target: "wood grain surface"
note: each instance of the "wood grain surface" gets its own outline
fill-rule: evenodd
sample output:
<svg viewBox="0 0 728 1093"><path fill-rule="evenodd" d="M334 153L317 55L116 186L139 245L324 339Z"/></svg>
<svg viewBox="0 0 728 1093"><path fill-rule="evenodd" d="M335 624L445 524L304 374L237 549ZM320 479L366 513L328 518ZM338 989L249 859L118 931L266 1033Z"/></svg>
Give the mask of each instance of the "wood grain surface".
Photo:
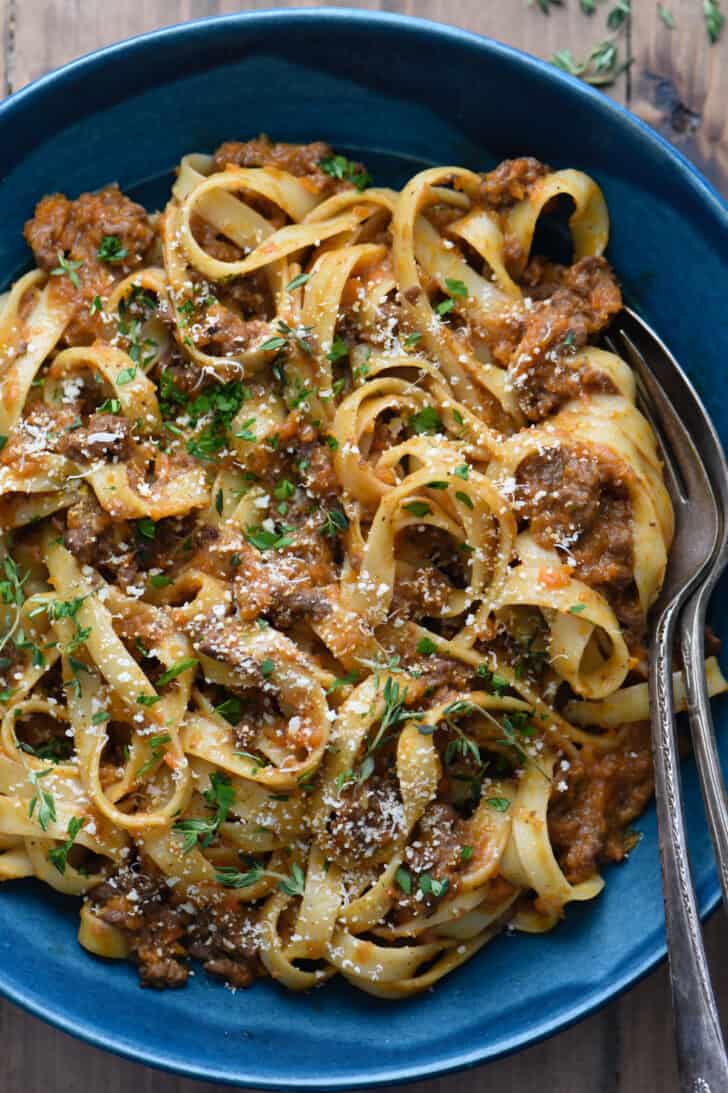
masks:
<svg viewBox="0 0 728 1093"><path fill-rule="evenodd" d="M412 1093L590 1093L678 1093L671 1037L669 989L665 966L660 968L623 997L571 1029L518 1055L461 1075L410 1085ZM724 194L728 193L728 28L717 45L708 45L700 0L663 0L676 25L672 30L659 18L655 0L632 0L632 23L618 31L622 56L632 55L633 63L607 93L631 108L690 156ZM2 47L0 58L0 92L8 94L49 70L102 45L169 24L219 13L276 6L270 3L239 3L229 0L0 0ZM0 1091L9 1093L212 1093L216 1087L169 1076L111 1056L69 1038L0 1001ZM520 0L348 0L348 6L404 12L456 25L494 37L545 58L566 47L578 61L608 35L604 18L616 0L597 0L594 15L583 15L579 0L554 0L549 16ZM728 1018L728 949L722 912L707 924L706 941L723 1012ZM278 7L334 5L278 1Z"/></svg>

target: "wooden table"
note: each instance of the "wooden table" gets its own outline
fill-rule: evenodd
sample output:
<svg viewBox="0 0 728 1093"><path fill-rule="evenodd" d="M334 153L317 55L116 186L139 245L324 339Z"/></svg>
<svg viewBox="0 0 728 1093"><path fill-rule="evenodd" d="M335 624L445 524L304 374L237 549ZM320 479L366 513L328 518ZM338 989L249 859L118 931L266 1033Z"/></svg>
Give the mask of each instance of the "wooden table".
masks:
<svg viewBox="0 0 728 1093"><path fill-rule="evenodd" d="M671 1093L678 1089L671 1037L669 993L666 970L663 966L621 999L570 1030L517 1055L466 1074L411 1086L413 1093L472 1093L484 1089L507 1093ZM676 25L671 31L658 16L655 0L634 0L632 22L619 31L621 53L635 60L607 93L629 106L694 160L723 193L728 195L728 25L719 43L709 47L702 15L702 0L663 0ZM260 9L275 5L218 0L0 0L3 46L0 58L0 86L6 95L45 72L102 45L174 22L247 8ZM7 1093L209 1093L216 1087L172 1077L110 1056L71 1039L5 1003L0 1003L0 1089ZM546 58L567 47L578 61L608 35L604 19L617 0L596 0L596 14L584 16L578 0L565 0L547 14L518 0L350 0L348 6L405 12L455 24L494 37ZM728 1015L728 948L722 943L723 915L716 915L706 929L708 948L724 1012ZM333 6L279 1L277 7Z"/></svg>

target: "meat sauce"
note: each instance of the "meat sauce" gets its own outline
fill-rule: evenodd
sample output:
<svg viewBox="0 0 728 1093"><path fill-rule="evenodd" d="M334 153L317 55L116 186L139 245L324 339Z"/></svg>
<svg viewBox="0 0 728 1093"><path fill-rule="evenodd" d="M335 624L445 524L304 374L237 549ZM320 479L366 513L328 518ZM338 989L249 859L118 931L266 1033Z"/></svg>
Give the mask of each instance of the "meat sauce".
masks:
<svg viewBox="0 0 728 1093"><path fill-rule="evenodd" d="M147 541L133 521L113 521L84 483L70 506L53 519L70 553L130 590L145 585L151 572L172 581L183 563L229 584L235 619L196 619L183 625L197 655L212 657L236 669L240 715L233 726L236 747L249 750L261 725L280 716L260 667L242 655L244 627L257 622L288 634L306 632L330 614L342 569L341 549L326 514L345 520L331 446L303 414L290 410L274 445L257 444L246 466L257 489L281 501L288 532L284 547L261 553L239 529L202 524L195 515L157 520L153 538ZM622 306L620 289L606 260L594 256L566 266L521 254L514 240L506 239L505 261L531 303L520 315L495 321L487 332L494 361L508 367L518 407L529 424L542 423L570 400L591 392L615 393L609 376L575 361L575 352L592 340ZM546 448L527 457L517 469L515 511L540 546L560 551L579 579L605 594L634 648L644 638L644 621L635 593L629 472L612 456L576 445ZM145 857L131 857L87 897L101 920L124 931L144 987L180 987L188 980L190 958L235 987L248 987L263 970L258 956L261 940L252 912L219 888L177 892ZM38 266L52 275L52 292L76 307L64 344L81 346L109 336L107 320L92 302L149 259L159 229L147 212L113 185L71 201L59 193L43 199L24 231ZM653 783L648 730L641 723L622 727L620 748L606 755L584 748L556 784L549 811L549 832L567 880L578 884L605 862L622 860L633 841L627 830L652 795ZM392 923L432 913L446 893L456 891L464 867L474 798L428 804L403 851L402 867L410 881L393 891ZM345 779L327 828L332 847L344 860L371 864L401 836L405 816L390 754L384 751L367 779ZM78 464L127 462L141 481L155 453L124 416L96 411L78 425L77 407L35 407L29 420L50 435L47 448ZM267 278L259 273L227 279L216 296L195 309L195 341L206 354L234 357L267 336L275 308ZM455 589L466 586L466 565L446 534L430 528L430 558L398 566L391 616L401 621L441 617ZM212 169L273 167L294 175L314 194L324 197L352 188L352 183L323 169L333 150L322 141L299 146L260 138L245 142L224 142L213 155ZM444 655L425 653L414 639L402 646L403 667L413 670L428 701L444 703L485 685L472 668ZM503 226L513 205L527 197L550 170L532 158L511 159L481 177L479 199ZM151 373L174 407L188 407L213 386L176 348ZM47 756L64 746L63 736L40 715L22 727L21 745ZM207 253L221 261L236 262L244 252L195 215L190 230ZM121 640L151 647L161 634L142 613L119 624ZM374 452L403 440L405 425L400 419L375 424ZM0 457L17 467L33 456L28 438L18 429ZM442 790L481 768L471 759L443 773ZM427 214L443 233L461 213L436 207ZM276 225L285 219L271 203L257 197L252 203ZM124 745L112 739L105 769L110 780ZM383 306L384 324L395 330L399 305L390 299ZM192 464L189 448L172 456L176 470ZM230 454L223 445L213 453L220 462ZM192 290L205 287L193 273Z"/></svg>

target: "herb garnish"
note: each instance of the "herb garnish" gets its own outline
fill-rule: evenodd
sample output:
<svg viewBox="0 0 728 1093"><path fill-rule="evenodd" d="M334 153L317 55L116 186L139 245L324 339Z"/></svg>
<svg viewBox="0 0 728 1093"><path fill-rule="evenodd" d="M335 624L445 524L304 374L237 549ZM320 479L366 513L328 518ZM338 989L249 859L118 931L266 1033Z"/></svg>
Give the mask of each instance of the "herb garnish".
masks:
<svg viewBox="0 0 728 1093"><path fill-rule="evenodd" d="M60 276L67 275L73 286L78 289L80 286L80 281L78 275L77 270L83 267L84 263L80 261L74 261L64 256L63 251L57 251L58 266L51 270L51 276Z"/></svg>
<svg viewBox="0 0 728 1093"><path fill-rule="evenodd" d="M75 816L70 819L67 829L68 839L60 845L49 850L47 855L48 859L61 874L65 873L69 853L73 845L78 834L87 821L85 817L77 817Z"/></svg>
<svg viewBox="0 0 728 1093"><path fill-rule="evenodd" d="M371 183L370 175L362 165L353 162L341 155L333 155L324 158L319 163L320 168L328 175L339 180L349 181L360 191L366 189Z"/></svg>
<svg viewBox="0 0 728 1093"><path fill-rule="evenodd" d="M29 771L28 777L30 782L35 788L36 792L29 802L28 816L32 818L37 809L37 821L44 832L48 830L49 824L57 820L55 802L51 793L40 786L40 780L53 772L53 767L40 771Z"/></svg>
<svg viewBox="0 0 728 1093"><path fill-rule="evenodd" d="M102 261L112 264L122 262L128 255L128 251L123 245L119 237L115 235L105 235L102 239L99 247L97 251L97 257Z"/></svg>
<svg viewBox="0 0 728 1093"><path fill-rule="evenodd" d="M185 819L176 821L172 829L185 835L182 848L184 854L193 849L199 840L201 847L207 848L216 836L220 826L225 820L235 800L235 791L227 775L219 771L210 773L210 788L204 791L203 795L208 806L215 809L215 814L209 819Z"/></svg>

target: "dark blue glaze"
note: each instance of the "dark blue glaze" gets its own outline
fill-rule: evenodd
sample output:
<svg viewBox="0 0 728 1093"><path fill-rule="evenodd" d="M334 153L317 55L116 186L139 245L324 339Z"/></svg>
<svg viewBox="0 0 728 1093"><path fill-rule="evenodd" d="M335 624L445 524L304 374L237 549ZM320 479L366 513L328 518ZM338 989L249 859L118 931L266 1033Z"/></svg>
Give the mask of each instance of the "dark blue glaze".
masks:
<svg viewBox="0 0 728 1093"><path fill-rule="evenodd" d="M392 15L321 9L250 14L173 27L97 53L44 78L0 105L0 270L8 282L29 262L20 229L41 194L59 189L72 195L114 179L152 207L165 201L172 166L189 150L208 150L224 138L247 138L261 130L288 140L326 139L342 150L361 153L378 181L397 185L422 165L453 162L481 169L510 154L532 154L557 166L575 166L593 174L605 192L614 225L609 253L628 293L675 351L702 393L724 438L728 435L728 388L726 384L728 211L720 199L685 159L640 122L592 89L521 53L461 31ZM595 903L570 908L566 921L548 936L505 935L423 997L400 1003L378 1002L338 982L302 998L265 981L234 996L200 972L183 992L159 994L139 990L134 969L89 958L76 944L77 905L27 881L0 891L0 988L10 999L83 1039L152 1064L211 1080L272 1088L331 1089L400 1081L466 1066L518 1048L575 1021L636 980L665 954L654 811L638 824L645 835L626 865L606 870L606 891ZM714 907L718 894L693 764L685 767L691 848L702 910ZM725 589L714 617L727 637ZM727 708L719 703L718 721L725 730Z"/></svg>

